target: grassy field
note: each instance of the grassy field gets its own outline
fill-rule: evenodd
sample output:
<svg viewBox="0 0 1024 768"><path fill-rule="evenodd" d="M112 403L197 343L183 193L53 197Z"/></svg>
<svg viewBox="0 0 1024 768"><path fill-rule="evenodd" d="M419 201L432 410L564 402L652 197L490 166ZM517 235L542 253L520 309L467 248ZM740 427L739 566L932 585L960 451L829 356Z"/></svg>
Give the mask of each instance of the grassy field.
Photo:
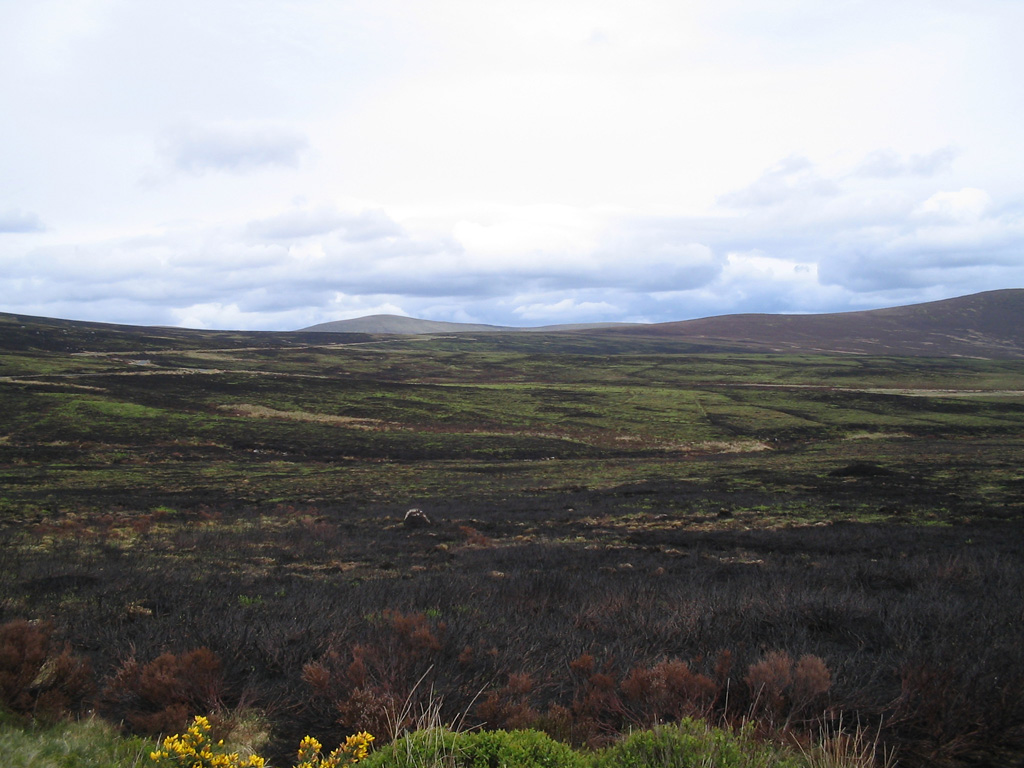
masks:
<svg viewBox="0 0 1024 768"><path fill-rule="evenodd" d="M1020 361L760 355L647 339L554 334L405 337L211 333L21 322L7 316L0 335L0 621L46 620L52 655L64 648L90 664L95 690L80 700L140 732L168 726L187 709L258 707L274 725L274 743L290 743L315 730L326 743L358 727L387 729L382 713L420 696L440 697L446 713L496 727L534 726L573 744L601 744L629 728L692 714L730 723L753 715L773 733L803 733L856 721L877 729L908 765L959 763L1013 753L1024 735L1024 659L1019 648L1024 590L1024 365ZM823 662L829 685L810 696L810 663ZM412 506L431 517L428 527L402 524Z"/></svg>

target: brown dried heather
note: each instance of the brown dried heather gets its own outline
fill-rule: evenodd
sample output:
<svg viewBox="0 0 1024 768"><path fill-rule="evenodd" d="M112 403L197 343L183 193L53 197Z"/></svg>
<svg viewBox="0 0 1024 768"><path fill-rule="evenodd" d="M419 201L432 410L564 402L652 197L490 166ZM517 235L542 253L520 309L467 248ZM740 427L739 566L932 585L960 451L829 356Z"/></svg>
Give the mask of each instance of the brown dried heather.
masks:
<svg viewBox="0 0 1024 768"><path fill-rule="evenodd" d="M775 650L765 655L762 660L749 666L745 680L752 700L751 712L770 719L815 714L813 710L822 705L824 696L830 690L832 681L829 669L820 657L808 654L802 655L795 664L787 652Z"/></svg>
<svg viewBox="0 0 1024 768"><path fill-rule="evenodd" d="M85 700L93 693L94 686L91 668L87 661L75 657L67 646L54 657L51 640L54 627L49 623L16 620L0 626L0 707L21 714L30 714L55 719L82 708Z"/></svg>
<svg viewBox="0 0 1024 768"><path fill-rule="evenodd" d="M165 653L143 666L133 658L126 660L113 676L108 679L101 695L101 708L107 715L128 723L134 731L147 734L168 733L183 730L193 714L210 712L221 707L224 683L220 659L206 647L179 655Z"/></svg>
<svg viewBox="0 0 1024 768"><path fill-rule="evenodd" d="M52 631L52 625L17 620L0 626L0 701L5 707L17 712L30 712L33 697L29 690L32 683L46 659L49 649L49 638Z"/></svg>
<svg viewBox="0 0 1024 768"><path fill-rule="evenodd" d="M433 626L424 613L386 610L370 619L369 626L373 636L365 642L354 644L345 651L332 646L316 661L303 665L302 680L312 690L303 707L307 716L322 718L327 711L342 725L351 730L366 730L382 736L399 733L406 724L407 717L401 713L423 703L425 695L416 692L418 683L432 667L434 660L443 647L444 623Z"/></svg>
<svg viewBox="0 0 1024 768"><path fill-rule="evenodd" d="M793 679L789 696L791 705L791 709L794 714L806 714L811 713L830 689L832 682L831 674L825 663L820 657L808 654L800 657L793 670Z"/></svg>
<svg viewBox="0 0 1024 768"><path fill-rule="evenodd" d="M323 662L318 661L307 663L302 670L302 678L303 682L310 686L315 694L320 695L325 695L329 692L331 684L331 672Z"/></svg>
<svg viewBox="0 0 1024 768"><path fill-rule="evenodd" d="M589 653L584 653L569 663L570 668L575 672L587 675L591 674L595 667L595 658Z"/></svg>
<svg viewBox="0 0 1024 768"><path fill-rule="evenodd" d="M607 739L618 731L624 719L626 711L617 692L618 685L615 677L605 672L594 672L587 680L581 691L577 692L573 702L572 711L575 717L574 728L574 740L595 747L601 745Z"/></svg>
<svg viewBox="0 0 1024 768"><path fill-rule="evenodd" d="M752 709L755 713L771 717L781 716L785 697L785 693L792 681L793 661L787 652L776 650L765 655L762 660L750 665L744 679L753 700Z"/></svg>
<svg viewBox="0 0 1024 768"><path fill-rule="evenodd" d="M490 691L477 706L476 713L485 723L492 727L508 729L520 729L532 727L538 722L539 714L531 705L530 696L535 684L531 675L527 673L514 673L509 675L506 685L502 688Z"/></svg>
<svg viewBox="0 0 1024 768"><path fill-rule="evenodd" d="M348 731L366 731L379 735L385 742L396 738L411 722L411 718L399 716L404 710L403 704L406 700L392 691L382 686L373 686L365 688L355 688L343 699L335 703L339 723Z"/></svg>
<svg viewBox="0 0 1024 768"><path fill-rule="evenodd" d="M487 547L491 545L491 540L477 529L467 525L460 525L459 530L466 538L466 543L471 546L482 547Z"/></svg>
<svg viewBox="0 0 1024 768"><path fill-rule="evenodd" d="M663 661L650 668L637 667L622 681L620 688L637 724L648 727L665 720L675 721L687 716L705 716L719 694L719 686L707 676L693 672L685 662L677 659Z"/></svg>
<svg viewBox="0 0 1024 768"><path fill-rule="evenodd" d="M58 719L71 713L83 711L85 704L95 692L95 684L91 666L88 661L75 656L71 652L70 648L66 647L59 655L48 660L33 683L33 689L37 696L33 711L35 716L47 719Z"/></svg>
<svg viewBox="0 0 1024 768"><path fill-rule="evenodd" d="M385 617L406 649L414 655L436 652L441 649L441 642L434 633L424 613L415 613L405 614L391 610L383 612Z"/></svg>

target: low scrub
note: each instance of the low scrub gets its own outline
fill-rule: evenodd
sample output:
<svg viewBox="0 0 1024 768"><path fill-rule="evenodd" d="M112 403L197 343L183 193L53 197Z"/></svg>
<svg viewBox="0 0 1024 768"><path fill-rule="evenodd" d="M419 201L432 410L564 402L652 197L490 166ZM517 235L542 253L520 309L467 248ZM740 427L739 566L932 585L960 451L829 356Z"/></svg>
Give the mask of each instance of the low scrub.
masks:
<svg viewBox="0 0 1024 768"><path fill-rule="evenodd" d="M362 768L527 768L806 768L865 768L876 765L873 754L856 739L846 742L859 748L844 751L833 744L799 750L756 740L752 724L737 731L709 726L704 721L687 718L678 723L635 732L611 745L595 751L576 750L537 730L455 732L441 728L432 728L415 732L396 740L369 756Z"/></svg>
<svg viewBox="0 0 1024 768"><path fill-rule="evenodd" d="M693 766L713 766L717 768L806 768L811 764L805 758L777 746L756 741L753 737L751 726L737 732L709 727L700 720L685 719L676 725L659 727L633 733L621 742L598 752L593 758L593 768L689 768Z"/></svg>

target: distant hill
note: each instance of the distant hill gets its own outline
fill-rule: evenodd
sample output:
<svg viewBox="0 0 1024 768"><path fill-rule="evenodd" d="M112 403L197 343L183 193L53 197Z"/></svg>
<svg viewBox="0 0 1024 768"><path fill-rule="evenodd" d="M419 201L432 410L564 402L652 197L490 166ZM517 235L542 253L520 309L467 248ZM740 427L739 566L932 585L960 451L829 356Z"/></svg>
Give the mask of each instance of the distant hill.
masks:
<svg viewBox="0 0 1024 768"><path fill-rule="evenodd" d="M303 332L313 332L387 334L432 334L436 333L499 332L546 332L572 330L588 330L627 327L635 324L621 323L597 323L554 325L535 327L500 326L481 324L434 321L387 314L380 314L345 320L336 321L319 324L302 329Z"/></svg>
<svg viewBox="0 0 1024 768"><path fill-rule="evenodd" d="M379 315L320 324L302 330L306 332L333 332L387 334L558 332L610 335L622 338L673 340L708 349L725 349L765 352L978 357L985 358L1024 358L1024 289L1006 289L920 304L874 310L821 314L738 314L656 324L613 323L547 326L532 328L441 322L389 315Z"/></svg>
<svg viewBox="0 0 1024 768"><path fill-rule="evenodd" d="M875 310L809 315L739 314L656 324L606 323L544 326L531 328L440 322L388 315L381 315L321 324L294 332L244 331L203 331L177 328L104 324L0 313L0 350L44 350L70 352L94 349L140 350L170 348L183 344L200 349L245 345L270 348L285 345L320 344L325 333L334 334L329 343L367 339L369 334L384 335L535 332L560 334L563 342L583 342L588 348L603 345L609 349L814 354L830 353L901 356L968 357L1000 359L1024 359L1024 289L1005 289L934 302Z"/></svg>
<svg viewBox="0 0 1024 768"><path fill-rule="evenodd" d="M900 307L840 313L800 315L737 314L619 329L614 333L743 347L758 351L801 353L840 353L882 355L955 356L993 358L1024 358L1024 289L1006 289L944 300Z"/></svg>

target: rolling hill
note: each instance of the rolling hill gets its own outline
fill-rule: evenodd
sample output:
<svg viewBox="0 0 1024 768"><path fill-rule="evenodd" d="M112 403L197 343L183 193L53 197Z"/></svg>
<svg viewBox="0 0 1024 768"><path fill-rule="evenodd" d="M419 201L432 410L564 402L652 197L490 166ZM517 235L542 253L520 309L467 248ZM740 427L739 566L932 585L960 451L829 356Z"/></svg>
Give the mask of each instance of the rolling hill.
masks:
<svg viewBox="0 0 1024 768"><path fill-rule="evenodd" d="M854 312L798 315L776 314L739 314L655 324L608 323L546 326L530 328L441 322L389 315L379 315L321 324L293 332L245 331L214 331L83 322L0 313L0 349L48 349L71 352L98 348L157 349L182 344L212 348L231 345L267 346L317 344L320 339L333 344L341 336L394 335L555 333L567 341L571 339L617 348L650 347L712 351L805 354L837 354L1024 359L1024 289L1007 289L914 305Z"/></svg>
<svg viewBox="0 0 1024 768"><path fill-rule="evenodd" d="M482 324L436 321L386 314L380 314L345 320L328 322L300 329L304 332L328 332L411 335L442 333L457 333L480 332L490 333L521 332L551 332L616 328L634 325L627 323L594 323L553 325L534 327L501 326Z"/></svg>
<svg viewBox="0 0 1024 768"><path fill-rule="evenodd" d="M528 328L440 322L388 315L379 315L316 325L302 331L388 334L554 332L611 335L623 338L674 340L708 347L763 352L977 357L982 358L1024 358L1024 289L1006 289L920 304L874 310L821 314L738 314L656 324L615 324L563 325Z"/></svg>
<svg viewBox="0 0 1024 768"><path fill-rule="evenodd" d="M617 333L659 337L684 341L743 346L758 351L801 353L838 353L878 355L955 356L990 358L1024 358L1024 290L1008 289L913 305L865 311L808 315L737 314L620 329Z"/></svg>

